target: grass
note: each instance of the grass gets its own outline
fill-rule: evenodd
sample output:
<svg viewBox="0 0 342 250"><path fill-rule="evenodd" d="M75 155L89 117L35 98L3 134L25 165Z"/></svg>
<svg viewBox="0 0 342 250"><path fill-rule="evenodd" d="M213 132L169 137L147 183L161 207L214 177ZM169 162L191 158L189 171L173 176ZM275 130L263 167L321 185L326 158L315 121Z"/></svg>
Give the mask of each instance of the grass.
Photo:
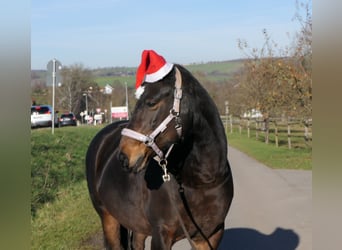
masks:
<svg viewBox="0 0 342 250"><path fill-rule="evenodd" d="M297 169L312 170L312 148L304 146L304 144L299 142L293 136L293 144L298 146L288 150L287 144L282 144L278 147L275 146L271 134L269 145L263 142L264 137L261 133L258 140L251 135L249 139L245 131L240 134L237 130L232 133L228 133L228 144L236 148L266 165L271 168L278 169Z"/></svg>
<svg viewBox="0 0 342 250"><path fill-rule="evenodd" d="M122 85L126 82L128 87L133 87L135 83L135 76L101 76L95 78L95 82L101 87L103 87L107 84L114 86L118 84L122 84Z"/></svg>
<svg viewBox="0 0 342 250"><path fill-rule="evenodd" d="M55 134L51 135L51 129L48 128L32 130L31 135L31 213L34 216L37 209L44 203L53 201L59 188L67 186L85 179L85 168L84 160L87 148L91 140L99 129L99 127L87 126L82 126L78 127L66 127L55 129Z"/></svg>
<svg viewBox="0 0 342 250"><path fill-rule="evenodd" d="M205 72L208 74L215 74L213 73L222 74L230 74L242 67L243 63L242 61L238 60L234 61L215 62L209 63L193 64L185 65L185 66L188 70L192 72L197 71Z"/></svg>
<svg viewBox="0 0 342 250"><path fill-rule="evenodd" d="M91 140L100 129L102 127L86 126L80 126L78 127L66 127L55 129L55 134L51 135L51 129L36 129L31 131L31 231L31 249L80 249L80 243L96 232L100 231L100 219L93 208L89 197L85 179L85 166L84 161L87 148Z"/></svg>
<svg viewBox="0 0 342 250"><path fill-rule="evenodd" d="M86 249L86 246L82 247L82 242L85 242L90 237L98 232L101 227L100 220L93 207L90 201L86 185L86 181L82 181L62 189L58 193L56 199L53 203L46 203L38 212L36 217L31 222L31 227L32 231L31 236L31 249Z"/></svg>

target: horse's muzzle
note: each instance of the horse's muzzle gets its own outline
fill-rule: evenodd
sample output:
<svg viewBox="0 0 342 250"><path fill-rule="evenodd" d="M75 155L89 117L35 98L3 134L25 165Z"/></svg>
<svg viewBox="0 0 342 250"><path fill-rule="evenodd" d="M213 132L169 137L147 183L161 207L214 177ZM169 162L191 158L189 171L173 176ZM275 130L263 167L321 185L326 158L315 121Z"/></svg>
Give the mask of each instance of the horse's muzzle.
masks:
<svg viewBox="0 0 342 250"><path fill-rule="evenodd" d="M150 150L147 147L147 146L140 142L138 142L134 140L125 138L121 142L119 148L120 146L120 151L118 155L118 158L123 168L137 173L145 167L148 159L148 154Z"/></svg>

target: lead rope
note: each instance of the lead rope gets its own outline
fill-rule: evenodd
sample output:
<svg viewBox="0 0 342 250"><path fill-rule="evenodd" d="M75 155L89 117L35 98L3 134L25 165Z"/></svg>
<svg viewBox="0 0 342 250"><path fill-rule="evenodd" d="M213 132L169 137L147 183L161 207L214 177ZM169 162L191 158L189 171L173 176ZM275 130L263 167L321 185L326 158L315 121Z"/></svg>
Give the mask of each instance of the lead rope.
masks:
<svg viewBox="0 0 342 250"><path fill-rule="evenodd" d="M184 189L181 183L179 182L178 181L179 187L179 189L178 190L182 200L183 204L188 215L192 222L195 226L198 231L202 237L207 243L210 249L213 250L215 250L214 249L211 244L209 240L205 235L201 229L198 225L193 217L190 209L185 196Z"/></svg>
<svg viewBox="0 0 342 250"><path fill-rule="evenodd" d="M176 205L176 202L172 202L175 210L177 214L180 224L185 235L188 241L191 246L191 250L197 250L197 248L196 247L191 239L191 237L185 226L184 222L182 218ZM175 196L173 190L173 189L174 188L170 187L171 189L171 193L172 191L173 196ZM184 202L183 203L184 205Z"/></svg>
<svg viewBox="0 0 342 250"><path fill-rule="evenodd" d="M191 221L194 225L202 237L206 242L211 250L214 250L210 242L196 222L192 215L191 211L189 207L184 193L184 189L180 181L175 177L176 180L179 185L179 187L178 191L185 209ZM191 250L197 250L197 249L193 242L189 233L186 228L183 220L176 205L176 202L173 202L174 208L177 214L180 224L185 235L187 239L191 246ZM174 192L172 186L171 189L172 195Z"/></svg>

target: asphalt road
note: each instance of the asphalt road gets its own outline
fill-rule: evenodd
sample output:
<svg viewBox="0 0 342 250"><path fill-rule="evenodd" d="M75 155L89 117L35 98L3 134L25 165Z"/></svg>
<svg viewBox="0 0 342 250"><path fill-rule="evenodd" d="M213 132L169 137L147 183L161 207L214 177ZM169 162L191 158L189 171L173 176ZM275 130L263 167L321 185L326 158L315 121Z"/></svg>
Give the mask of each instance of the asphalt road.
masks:
<svg viewBox="0 0 342 250"><path fill-rule="evenodd" d="M231 164L234 179L235 195L232 205L225 222L225 233L219 249L224 250L312 250L312 171L296 170L273 170L269 168L243 153L235 149L230 147L228 151L229 160ZM176 243L172 249L179 250L187 250L191 249L190 245L185 239ZM149 241L147 240L145 249L150 249Z"/></svg>

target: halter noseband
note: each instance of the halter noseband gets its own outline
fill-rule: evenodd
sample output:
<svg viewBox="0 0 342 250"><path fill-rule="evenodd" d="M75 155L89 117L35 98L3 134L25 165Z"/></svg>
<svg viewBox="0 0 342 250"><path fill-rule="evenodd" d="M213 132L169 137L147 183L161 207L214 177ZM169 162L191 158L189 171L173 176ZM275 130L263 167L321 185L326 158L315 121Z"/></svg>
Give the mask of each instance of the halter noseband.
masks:
<svg viewBox="0 0 342 250"><path fill-rule="evenodd" d="M133 130L126 128L123 129L121 133L123 135L142 142L147 146L151 148L157 154L154 158L162 168L164 172L163 178L164 182L170 181L170 177L167 171L167 158L172 149L174 144L170 146L165 155L155 142L155 139L159 134L164 132L170 122L175 118L176 124L175 128L180 139L182 132L182 128L179 117L180 113L180 103L182 96L182 83L181 76L180 72L176 66L175 68L176 72L176 76L174 96L174 101L173 106L169 114L161 123L151 134L147 135L142 134Z"/></svg>

